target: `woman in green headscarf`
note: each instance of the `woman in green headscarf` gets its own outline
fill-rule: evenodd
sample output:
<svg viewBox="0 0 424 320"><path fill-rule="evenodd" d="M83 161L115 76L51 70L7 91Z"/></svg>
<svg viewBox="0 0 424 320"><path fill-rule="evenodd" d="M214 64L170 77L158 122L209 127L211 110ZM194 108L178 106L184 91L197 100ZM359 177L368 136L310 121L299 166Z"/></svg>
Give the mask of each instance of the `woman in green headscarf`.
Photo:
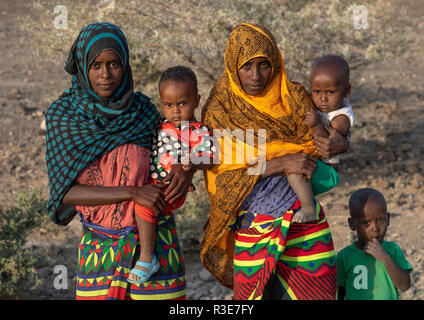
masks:
<svg viewBox="0 0 424 320"><path fill-rule="evenodd" d="M119 27L109 23L93 23L83 28L72 47L64 69L72 75L72 87L64 92L46 111L46 158L50 189L48 211L54 222L61 225L67 225L78 211L83 225L78 258L77 299L185 299L185 278L184 267L173 216L159 218L156 247L156 252L161 268L148 282L135 285L127 282L128 273L138 259L138 233L133 212L135 203L148 207L159 213L165 207L165 200L172 200L186 192L193 176L192 172L177 171L165 194L162 190L163 185L146 184L149 173L149 149L159 123L159 113L148 97L139 92L134 92L127 40Z"/></svg>

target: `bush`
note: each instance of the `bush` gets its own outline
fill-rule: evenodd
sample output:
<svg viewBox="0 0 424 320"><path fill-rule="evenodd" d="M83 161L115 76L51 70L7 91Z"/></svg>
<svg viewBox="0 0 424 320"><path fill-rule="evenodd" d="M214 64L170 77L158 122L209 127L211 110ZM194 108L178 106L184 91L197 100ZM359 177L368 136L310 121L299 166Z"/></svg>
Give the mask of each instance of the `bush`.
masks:
<svg viewBox="0 0 424 320"><path fill-rule="evenodd" d="M36 274L35 268L43 261L43 257L35 257L31 256L30 251L24 248L28 234L35 228L50 221L46 209L46 202L42 193L38 188L25 191L19 192L14 200L14 207L4 212L0 208L0 298L6 298L16 296L34 283Z"/></svg>

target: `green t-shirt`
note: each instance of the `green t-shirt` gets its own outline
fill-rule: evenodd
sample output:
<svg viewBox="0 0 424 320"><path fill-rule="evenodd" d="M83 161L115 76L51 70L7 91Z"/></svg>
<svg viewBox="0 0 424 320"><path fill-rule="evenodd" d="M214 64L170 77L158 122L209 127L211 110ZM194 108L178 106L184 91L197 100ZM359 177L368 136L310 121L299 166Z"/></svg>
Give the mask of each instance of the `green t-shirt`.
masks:
<svg viewBox="0 0 424 320"><path fill-rule="evenodd" d="M379 260L357 248L353 243L339 252L337 256L337 272L338 286L345 287L346 294L345 299L348 300L398 300L399 298L397 289L394 285L382 261ZM398 265L402 269L411 272L412 268L406 259L401 249L395 242L383 241L382 246L386 251Z"/></svg>

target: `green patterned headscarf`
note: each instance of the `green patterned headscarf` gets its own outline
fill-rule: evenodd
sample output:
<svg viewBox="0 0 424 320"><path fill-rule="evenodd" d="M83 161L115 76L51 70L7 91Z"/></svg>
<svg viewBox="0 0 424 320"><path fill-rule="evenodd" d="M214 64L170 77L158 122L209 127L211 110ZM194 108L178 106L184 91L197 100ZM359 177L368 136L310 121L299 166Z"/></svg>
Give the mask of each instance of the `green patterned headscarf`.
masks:
<svg viewBox="0 0 424 320"><path fill-rule="evenodd" d="M83 28L73 45L65 65L65 70L72 75L72 88L65 91L48 109L45 116L46 120L46 158L50 192L49 201L47 207L49 214L54 222L61 225L66 225L71 221L76 212L74 206L67 206L62 204L63 197L72 185L80 172L95 160L121 145L127 143L132 143L138 146L150 148L152 141L160 122L160 115L148 97L139 92L134 92L131 68L129 64L129 53L127 41L121 30L115 25L108 23L93 23ZM123 78L120 86L111 98L101 98L92 90L88 77L88 72L91 64L98 55L104 50L113 50L121 59L123 70Z"/></svg>

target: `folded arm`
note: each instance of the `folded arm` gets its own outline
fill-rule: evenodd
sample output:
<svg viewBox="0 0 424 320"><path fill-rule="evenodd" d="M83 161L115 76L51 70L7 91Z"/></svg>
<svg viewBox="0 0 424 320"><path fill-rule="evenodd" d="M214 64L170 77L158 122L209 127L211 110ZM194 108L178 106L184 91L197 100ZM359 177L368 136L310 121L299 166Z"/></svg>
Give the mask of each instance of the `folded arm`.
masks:
<svg viewBox="0 0 424 320"><path fill-rule="evenodd" d="M166 185L160 184L148 184L140 187L130 186L115 186L111 187L99 186L77 184L72 186L63 199L63 204L72 205L95 206L112 204L127 201L133 201L143 206L150 208L157 214L161 212L166 206L162 189Z"/></svg>

